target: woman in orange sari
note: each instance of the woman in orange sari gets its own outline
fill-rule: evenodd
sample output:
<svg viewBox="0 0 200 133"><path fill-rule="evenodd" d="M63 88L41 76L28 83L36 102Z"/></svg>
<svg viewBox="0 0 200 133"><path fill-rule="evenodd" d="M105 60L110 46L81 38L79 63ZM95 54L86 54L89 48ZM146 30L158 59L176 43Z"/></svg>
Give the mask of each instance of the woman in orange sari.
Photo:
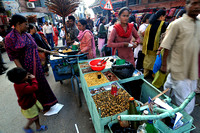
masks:
<svg viewBox="0 0 200 133"><path fill-rule="evenodd" d="M54 33L53 40L55 44L56 47L58 44L58 37L59 33L55 25L51 26L53 27Z"/></svg>

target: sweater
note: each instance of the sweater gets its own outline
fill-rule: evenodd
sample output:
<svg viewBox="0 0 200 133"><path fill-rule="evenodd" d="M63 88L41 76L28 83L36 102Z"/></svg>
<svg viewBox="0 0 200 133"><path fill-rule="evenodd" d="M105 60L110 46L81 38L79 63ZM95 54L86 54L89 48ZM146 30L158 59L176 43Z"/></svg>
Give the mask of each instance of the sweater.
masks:
<svg viewBox="0 0 200 133"><path fill-rule="evenodd" d="M38 83L36 79L34 79L36 78L32 79L32 86L31 84L26 82L24 83L16 84L15 82L14 86L16 94L18 98L18 103L21 108L25 110L31 108L36 102L37 101L36 96L34 92L37 90L38 90Z"/></svg>

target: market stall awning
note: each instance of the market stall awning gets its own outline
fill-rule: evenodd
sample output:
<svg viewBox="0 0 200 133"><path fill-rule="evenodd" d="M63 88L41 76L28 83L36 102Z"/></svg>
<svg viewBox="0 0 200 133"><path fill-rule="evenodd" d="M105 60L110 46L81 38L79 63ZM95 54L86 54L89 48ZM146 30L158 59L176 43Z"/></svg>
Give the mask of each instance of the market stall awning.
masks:
<svg viewBox="0 0 200 133"><path fill-rule="evenodd" d="M16 13L23 16L37 15L37 18L39 18L47 16L47 14L43 13L29 12L25 12L21 13Z"/></svg>

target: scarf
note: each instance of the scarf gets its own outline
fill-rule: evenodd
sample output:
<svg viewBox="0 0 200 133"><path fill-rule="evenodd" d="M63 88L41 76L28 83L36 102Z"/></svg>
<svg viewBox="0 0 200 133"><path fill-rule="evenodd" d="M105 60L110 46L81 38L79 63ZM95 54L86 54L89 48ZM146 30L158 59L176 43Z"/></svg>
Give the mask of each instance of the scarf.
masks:
<svg viewBox="0 0 200 133"><path fill-rule="evenodd" d="M14 29L10 32L13 32L15 37L16 38L12 38L12 41L15 42L14 46L17 51L25 47L26 45L26 43L24 39L16 29ZM36 52L33 48L33 72L32 74L36 76ZM29 34L25 32L26 33L21 33L24 34L30 39L31 43L32 44L34 45L36 50L37 50L37 44L35 42L33 37Z"/></svg>
<svg viewBox="0 0 200 133"><path fill-rule="evenodd" d="M142 53L146 55L147 53L147 48L149 39L149 35L151 28L152 24L149 24L145 31L145 33L143 41L143 46ZM154 42L153 51L156 51L159 47L160 38L161 34L161 30L164 23L164 21L161 21L161 22L157 30L157 31Z"/></svg>
<svg viewBox="0 0 200 133"><path fill-rule="evenodd" d="M127 38L130 37L131 33L132 33L132 29L134 25L130 23L128 23L127 28L127 32L125 32L122 26L120 25L122 24L115 24L114 27L116 30L118 35L121 37Z"/></svg>
<svg viewBox="0 0 200 133"><path fill-rule="evenodd" d="M85 31L80 31L78 36L77 37L80 42L84 36L86 32L89 32L92 36L92 41L91 39L92 43L92 47L93 57L96 58L96 51L95 42L93 34L90 30L86 29Z"/></svg>

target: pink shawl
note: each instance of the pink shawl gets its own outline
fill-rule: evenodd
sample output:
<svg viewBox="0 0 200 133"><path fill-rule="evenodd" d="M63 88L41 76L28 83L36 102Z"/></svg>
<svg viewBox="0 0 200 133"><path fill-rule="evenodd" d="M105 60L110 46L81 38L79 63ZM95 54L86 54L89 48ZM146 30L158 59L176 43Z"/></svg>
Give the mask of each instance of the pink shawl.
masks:
<svg viewBox="0 0 200 133"><path fill-rule="evenodd" d="M93 34L90 30L86 29L85 31L80 31L78 36L77 37L80 42L84 36L85 33L88 32L92 35L92 41L91 39L92 43L92 46L93 58L96 58L96 50L94 38Z"/></svg>

